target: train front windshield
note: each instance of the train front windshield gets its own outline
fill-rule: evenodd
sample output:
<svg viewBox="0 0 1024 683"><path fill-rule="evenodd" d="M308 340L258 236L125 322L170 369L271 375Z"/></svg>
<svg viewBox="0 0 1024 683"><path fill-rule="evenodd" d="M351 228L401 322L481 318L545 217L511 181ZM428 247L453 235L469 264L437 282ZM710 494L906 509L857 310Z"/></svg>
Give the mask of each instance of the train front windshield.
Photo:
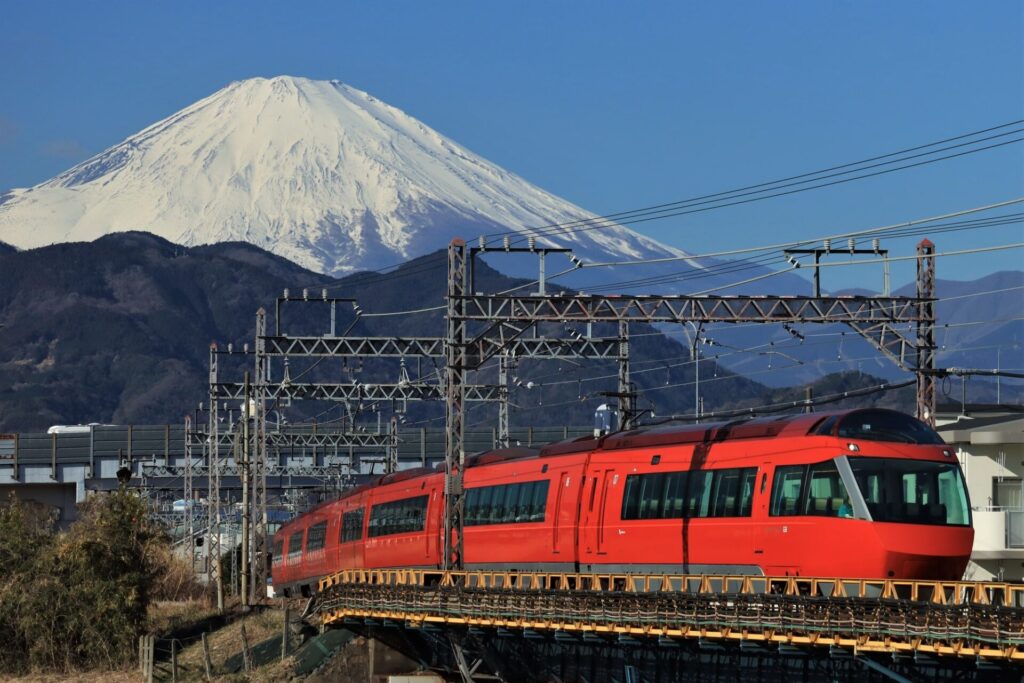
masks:
<svg viewBox="0 0 1024 683"><path fill-rule="evenodd" d="M957 463L880 458L849 457L849 463L873 520L881 522L966 526L970 524L970 511L963 477Z"/></svg>

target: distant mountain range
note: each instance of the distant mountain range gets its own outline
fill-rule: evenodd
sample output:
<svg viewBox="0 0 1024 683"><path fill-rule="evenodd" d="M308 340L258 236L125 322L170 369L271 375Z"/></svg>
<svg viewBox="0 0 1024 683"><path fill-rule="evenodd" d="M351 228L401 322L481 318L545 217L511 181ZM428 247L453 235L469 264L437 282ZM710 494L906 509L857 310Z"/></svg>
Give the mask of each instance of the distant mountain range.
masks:
<svg viewBox="0 0 1024 683"><path fill-rule="evenodd" d="M360 298L365 310L396 311L444 303L444 249L452 238L490 235L488 246L500 249L503 235L521 246L532 235L540 246L567 247L588 263L658 258L660 263L577 270L550 285L565 290L696 292L753 279L742 291L754 294L807 292L808 282L787 272L759 282L764 265L700 259L606 220L593 230L594 215L483 159L403 112L341 82L281 77L235 82L38 186L0 192L0 428L35 428L59 422L175 422L204 396L209 341L242 344L251 339L254 313L287 287L325 287ZM843 327L708 326L702 384L706 409L773 399L801 383L846 386L847 379L829 380L838 373L893 379L906 376ZM1017 368L1024 367L1021 272L1007 272L970 282L938 281L941 365ZM656 413L693 411L689 350L663 335L664 327L638 335L632 346L638 387L647 387ZM565 365L549 380L530 379L532 364L524 362L522 374L535 389L515 390L526 420L589 423L595 384L575 381L592 371ZM361 320L353 333L442 335L443 321L439 313ZM476 274L498 290L537 276L535 255L486 260ZM549 275L570 266L565 256L553 255L547 265ZM388 378L390 371L367 362L366 377ZM976 381L977 399L989 399L991 383ZM326 364L304 370L309 377L330 377ZM405 262L387 278L367 273ZM490 409L476 407L482 421Z"/></svg>
<svg viewBox="0 0 1024 683"><path fill-rule="evenodd" d="M0 254L0 431L28 431L65 423L177 423L207 395L208 346L212 340L239 349L252 340L256 308L263 306L272 312L274 298L290 287L293 294L308 286L313 299L326 286L332 295L357 297L366 312L402 311L442 303L445 289L445 254L441 252L416 259L384 277L362 272L338 279L318 274L249 244L232 243L186 248L145 233L121 233L85 243L71 243ZM615 366L595 361L584 364L520 361L513 392L514 424L589 424L601 391L615 390ZM693 370L686 347L646 326L635 326L631 345L635 385L645 394L639 405L660 415L693 411ZM774 390L705 361L702 365L701 393L706 411L803 397L803 387ZM335 360L311 367L293 359L289 376L306 381L342 381L356 375L363 383L397 381L397 367L371 362L340 366ZM443 310L424 314L360 319L350 331L354 335L443 336ZM288 331L323 335L328 325L323 311L304 319L288 312ZM874 377L831 376L815 381L816 393L878 383ZM493 292L522 283L481 265L476 273L481 287ZM335 418L339 413L330 406L295 403L290 412L293 416ZM251 367L251 356L239 356L221 360L223 376L238 379ZM861 398L857 403L912 406L912 393ZM467 420L474 426L494 426L494 408L473 406ZM441 416L440 404L409 404L409 420ZM433 363L409 358L407 368L414 377L433 374ZM345 329L353 320L350 308L339 311L338 330ZM543 332L554 337L566 332L553 326ZM281 377L282 366L274 365L275 377ZM496 381L492 373L479 381Z"/></svg>

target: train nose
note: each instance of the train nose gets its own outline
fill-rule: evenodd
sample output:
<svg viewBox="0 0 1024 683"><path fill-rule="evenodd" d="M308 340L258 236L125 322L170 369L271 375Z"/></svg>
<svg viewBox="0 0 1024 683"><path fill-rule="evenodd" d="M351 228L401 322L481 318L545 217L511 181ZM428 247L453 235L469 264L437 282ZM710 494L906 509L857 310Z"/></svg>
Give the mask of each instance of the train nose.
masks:
<svg viewBox="0 0 1024 683"><path fill-rule="evenodd" d="M890 553L887 559L890 575L895 578L925 580L958 580L962 578L970 556L962 557L907 555L896 553Z"/></svg>
<svg viewBox="0 0 1024 683"><path fill-rule="evenodd" d="M973 529L966 527L934 526L880 523L875 525L881 547L885 550L884 568L886 577L901 579L942 580L958 580L962 578L970 557L973 540Z"/></svg>

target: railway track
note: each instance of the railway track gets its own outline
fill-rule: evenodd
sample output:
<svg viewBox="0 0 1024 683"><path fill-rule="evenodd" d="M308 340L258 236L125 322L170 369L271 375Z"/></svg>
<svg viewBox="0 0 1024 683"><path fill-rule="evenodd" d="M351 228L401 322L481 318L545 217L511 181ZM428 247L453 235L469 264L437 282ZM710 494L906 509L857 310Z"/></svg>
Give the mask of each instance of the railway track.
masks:
<svg viewBox="0 0 1024 683"><path fill-rule="evenodd" d="M650 575L602 575L495 572L445 572L410 570L348 570L323 578L312 609L325 626L338 625L351 618L393 621L412 629L446 625L488 628L526 633L551 633L564 638L627 638L710 642L833 648L849 652L907 654L1024 663L1024 585L1003 583L860 580L787 577Z"/></svg>

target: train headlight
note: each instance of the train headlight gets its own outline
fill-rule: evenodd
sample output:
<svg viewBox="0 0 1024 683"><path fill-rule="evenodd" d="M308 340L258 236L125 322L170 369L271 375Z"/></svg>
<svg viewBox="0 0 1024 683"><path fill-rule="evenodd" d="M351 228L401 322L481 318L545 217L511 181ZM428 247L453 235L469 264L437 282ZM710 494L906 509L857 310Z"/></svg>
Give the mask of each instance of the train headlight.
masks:
<svg viewBox="0 0 1024 683"><path fill-rule="evenodd" d="M943 455L950 458L954 456L953 452L949 449L943 449L943 452L942 450Z"/></svg>
<svg viewBox="0 0 1024 683"><path fill-rule="evenodd" d="M848 443L847 446L848 450L852 452L859 452L859 449L860 450L858 445L854 443Z"/></svg>

